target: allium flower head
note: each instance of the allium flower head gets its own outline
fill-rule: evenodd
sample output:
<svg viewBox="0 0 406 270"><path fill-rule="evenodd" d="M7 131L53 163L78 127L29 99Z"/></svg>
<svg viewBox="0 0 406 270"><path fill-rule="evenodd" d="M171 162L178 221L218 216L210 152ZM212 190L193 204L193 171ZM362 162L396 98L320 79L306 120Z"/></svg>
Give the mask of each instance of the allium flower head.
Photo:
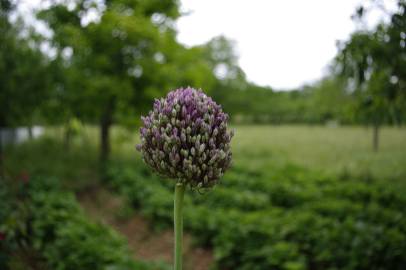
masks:
<svg viewBox="0 0 406 270"><path fill-rule="evenodd" d="M137 145L137 149L142 153L143 160L159 174L177 180L193 187L213 187L230 165L231 160L230 141L234 133L227 131L227 125L228 115L222 111L221 107L201 91L190 88L182 88L170 92L166 97L154 102L153 109L147 117L142 117L143 125L140 130L141 144Z"/></svg>

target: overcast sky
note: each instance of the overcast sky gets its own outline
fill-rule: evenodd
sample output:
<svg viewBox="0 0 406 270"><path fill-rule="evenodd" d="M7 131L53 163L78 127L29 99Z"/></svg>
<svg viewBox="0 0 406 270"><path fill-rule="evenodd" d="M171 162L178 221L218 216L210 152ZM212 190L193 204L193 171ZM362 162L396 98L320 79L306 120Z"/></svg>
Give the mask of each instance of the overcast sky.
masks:
<svg viewBox="0 0 406 270"><path fill-rule="evenodd" d="M267 85L280 90L294 88L321 78L325 74L327 65L336 54L336 41L346 39L355 28L355 24L350 18L361 1L356 0L242 0L182 0L182 11L190 12L189 15L181 17L177 23L179 41L190 46L203 43L218 35L223 35L236 41L240 65L245 72L249 80L261 85ZM376 12L368 16L368 25L374 25L383 15ZM396 1L384 1L387 7L394 8ZM362 1L367 4L370 0Z"/></svg>

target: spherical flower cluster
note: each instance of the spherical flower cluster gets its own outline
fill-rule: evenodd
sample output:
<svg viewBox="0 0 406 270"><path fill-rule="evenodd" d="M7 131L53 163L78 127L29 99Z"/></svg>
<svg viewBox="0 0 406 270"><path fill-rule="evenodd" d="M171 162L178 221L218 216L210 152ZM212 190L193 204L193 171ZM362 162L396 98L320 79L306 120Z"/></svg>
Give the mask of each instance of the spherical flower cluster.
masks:
<svg viewBox="0 0 406 270"><path fill-rule="evenodd" d="M215 185L231 163L230 141L234 133L227 131L227 125L228 115L222 111L221 107L201 91L190 88L181 89L169 93L165 99L155 100L153 108L147 117L142 117L143 125L140 130L141 142L136 148L142 153L144 161L160 175L174 179L192 187L211 187Z"/></svg>

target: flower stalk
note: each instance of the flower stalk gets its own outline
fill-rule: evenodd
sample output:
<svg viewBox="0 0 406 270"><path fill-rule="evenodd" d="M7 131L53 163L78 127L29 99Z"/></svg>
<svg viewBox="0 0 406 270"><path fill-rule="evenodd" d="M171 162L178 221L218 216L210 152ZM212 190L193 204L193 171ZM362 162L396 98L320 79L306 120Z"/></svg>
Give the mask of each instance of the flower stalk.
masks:
<svg viewBox="0 0 406 270"><path fill-rule="evenodd" d="M177 183L175 186L174 210L174 235L175 239L174 256L174 270L182 270L182 258L183 236L183 202L185 187L185 185L181 183Z"/></svg>

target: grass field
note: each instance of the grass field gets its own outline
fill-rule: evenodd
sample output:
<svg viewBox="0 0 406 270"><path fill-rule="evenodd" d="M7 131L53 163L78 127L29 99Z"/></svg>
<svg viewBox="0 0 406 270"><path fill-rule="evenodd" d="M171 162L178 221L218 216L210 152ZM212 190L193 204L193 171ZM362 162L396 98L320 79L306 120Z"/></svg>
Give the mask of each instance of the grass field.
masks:
<svg viewBox="0 0 406 270"><path fill-rule="evenodd" d="M348 175L364 177L372 177L377 179L394 181L405 184L406 180L406 128L385 127L381 131L379 152L372 151L372 131L364 127L336 127L287 125L283 126L251 126L234 126L235 136L232 141L233 159L233 166L247 170L261 172L277 167L293 164L311 170L334 175ZM63 130L52 128L47 130L46 136L50 139L43 143L28 143L7 150L5 159L6 167L16 174L20 169L54 175L67 180L74 185L78 182L82 182L86 185L92 181L98 182L98 131L95 127L85 126L77 136L73 138L71 150L66 150L58 141L63 141ZM139 141L138 131L115 127L112 131L112 161L126 162L130 165L141 163L141 157L134 147Z"/></svg>
<svg viewBox="0 0 406 270"><path fill-rule="evenodd" d="M265 171L268 165L292 163L314 170L320 170L331 173L347 173L359 175L372 175L379 178L406 179L406 129L389 127L381 128L380 139L380 147L378 152L374 152L372 148L372 130L364 127L340 127L332 128L321 126L299 126L295 125L285 126L235 126L235 137L232 142L234 157L234 164ZM120 130L116 129L114 133L116 150L120 153L133 155L133 150L138 138L137 134L129 134Z"/></svg>
<svg viewBox="0 0 406 270"><path fill-rule="evenodd" d="M392 128L383 128L381 132L380 148L378 152L372 151L372 131L363 127L344 127L332 128L316 126L238 126L236 130L236 136L233 144L236 162L249 162L253 166L260 166L265 165L269 162L289 162L309 168L336 173L348 172L356 174L363 174L370 173L374 176L388 178L406 177L406 129Z"/></svg>

